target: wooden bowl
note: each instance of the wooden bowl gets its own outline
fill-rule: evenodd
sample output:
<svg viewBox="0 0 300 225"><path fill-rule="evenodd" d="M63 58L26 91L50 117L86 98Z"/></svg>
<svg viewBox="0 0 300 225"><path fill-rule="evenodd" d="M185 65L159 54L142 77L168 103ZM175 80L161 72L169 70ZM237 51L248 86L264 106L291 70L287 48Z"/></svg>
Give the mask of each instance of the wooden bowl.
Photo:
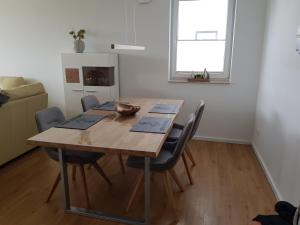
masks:
<svg viewBox="0 0 300 225"><path fill-rule="evenodd" d="M124 103L118 103L116 107L118 113L123 116L131 116L133 115L140 110L140 106L135 106L130 104Z"/></svg>

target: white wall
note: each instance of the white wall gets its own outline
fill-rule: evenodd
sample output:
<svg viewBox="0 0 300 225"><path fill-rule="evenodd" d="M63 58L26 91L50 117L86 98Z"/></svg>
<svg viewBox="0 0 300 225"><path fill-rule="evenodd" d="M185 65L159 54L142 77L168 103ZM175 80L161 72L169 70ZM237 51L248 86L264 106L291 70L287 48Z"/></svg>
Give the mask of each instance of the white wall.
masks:
<svg viewBox="0 0 300 225"><path fill-rule="evenodd" d="M123 11L123 7L119 0L89 0L89 2L77 0L28 0L24 1L14 0L0 0L0 26L1 30L0 45L0 75L19 75L34 79L43 82L49 94L50 105L64 106L63 83L61 64L61 53L66 52L72 52L73 45L71 37L68 32L73 29L77 30L84 27L89 32L87 36L87 51L96 51L101 40L119 40L122 34L123 24L123 18L118 17Z"/></svg>
<svg viewBox="0 0 300 225"><path fill-rule="evenodd" d="M200 99L204 99L208 103L199 134L201 136L250 142L252 138L257 92L263 35L266 0L238 0L237 9L236 35L234 43L232 77L232 85L182 84L168 83L168 38L169 0L154 0L148 5L139 5L137 9L137 42L147 46L147 51L142 54L121 56L120 60L121 80L121 96L136 96L178 98L186 100L185 108L180 119L182 121L189 112L193 111ZM100 51L103 42L111 42L124 40L124 23L123 0L91 0L87 1L71 0L28 0L24 1L12 0L0 0L0 25L1 29L0 48L0 75L21 75L43 81L50 95L50 105L64 106L60 56L60 52L72 52L72 41L67 33L71 29L86 28L88 32L86 41L87 45L87 51ZM132 4L136 0L129 0Z"/></svg>
<svg viewBox="0 0 300 225"><path fill-rule="evenodd" d="M300 81L300 56L296 52L296 39L295 39L297 28L300 24L300 16L299 11L300 5L300 1L296 0L270 0L264 51L257 108L256 129L260 130L259 132L255 131L254 143L258 152L262 159L270 175L277 192L278 197L299 204L300 200L300 181L299 177L300 165L300 100L299 101L300 91L299 87Z"/></svg>

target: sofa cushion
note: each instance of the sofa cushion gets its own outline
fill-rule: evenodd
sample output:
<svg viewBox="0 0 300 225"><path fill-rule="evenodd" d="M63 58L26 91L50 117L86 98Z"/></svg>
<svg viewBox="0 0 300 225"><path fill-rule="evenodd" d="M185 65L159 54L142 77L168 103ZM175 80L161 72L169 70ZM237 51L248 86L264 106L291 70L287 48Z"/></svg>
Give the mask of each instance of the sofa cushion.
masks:
<svg viewBox="0 0 300 225"><path fill-rule="evenodd" d="M9 97L4 91L0 89L0 107L9 100Z"/></svg>
<svg viewBox="0 0 300 225"><path fill-rule="evenodd" d="M15 88L22 85L25 85L26 83L23 77L0 77L0 89L6 90Z"/></svg>
<svg viewBox="0 0 300 225"><path fill-rule="evenodd" d="M40 94L45 93L45 90L42 84L40 83L34 83L32 84L24 85L17 87L13 89L5 90L5 91L10 98L10 100L15 100L27 97L34 96Z"/></svg>

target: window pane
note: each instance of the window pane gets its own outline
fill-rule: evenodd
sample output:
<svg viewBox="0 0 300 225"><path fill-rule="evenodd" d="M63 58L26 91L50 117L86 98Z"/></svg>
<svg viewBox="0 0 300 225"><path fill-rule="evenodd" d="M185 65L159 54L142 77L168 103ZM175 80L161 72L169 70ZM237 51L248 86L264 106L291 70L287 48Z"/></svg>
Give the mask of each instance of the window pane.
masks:
<svg viewBox="0 0 300 225"><path fill-rule="evenodd" d="M216 31L218 39L225 39L226 37L227 14L228 8L228 0L201 0L197 1L179 1L178 30L178 40L195 40L197 32L208 31Z"/></svg>
<svg viewBox="0 0 300 225"><path fill-rule="evenodd" d="M208 71L215 72L224 72L225 50L226 40L228 5L228 0L196 0L194 1L179 1L178 22L177 58L176 67L176 71L182 72L199 71L203 71L206 67Z"/></svg>
<svg viewBox="0 0 300 225"><path fill-rule="evenodd" d="M223 72L224 63L225 41L178 41L177 48L177 67L176 71L182 71L180 72L189 71L203 71L206 67L208 71L215 72Z"/></svg>
<svg viewBox="0 0 300 225"><path fill-rule="evenodd" d="M196 40L215 40L213 39L217 40L218 38L218 31L200 31L196 32Z"/></svg>

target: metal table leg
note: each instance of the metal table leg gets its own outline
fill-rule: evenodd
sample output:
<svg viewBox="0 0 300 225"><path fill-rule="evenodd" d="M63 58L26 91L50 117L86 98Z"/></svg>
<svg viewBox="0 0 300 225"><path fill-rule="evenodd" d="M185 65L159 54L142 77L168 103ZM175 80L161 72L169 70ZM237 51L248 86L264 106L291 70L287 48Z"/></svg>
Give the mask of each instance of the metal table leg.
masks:
<svg viewBox="0 0 300 225"><path fill-rule="evenodd" d="M74 207L70 206L70 200L69 189L68 178L67 165L64 160L64 154L62 149L59 149L59 157L61 176L62 180L62 184L64 195L64 208L66 213L69 213L89 217L104 220L116 222L125 224L134 225L150 225L150 181L151 183L150 176L150 158L145 156L145 218L143 221L131 219L122 216L118 216L106 213L82 208Z"/></svg>
<svg viewBox="0 0 300 225"><path fill-rule="evenodd" d="M145 225L150 225L150 191L151 183L150 185L151 180L150 167L150 159L149 157L145 157Z"/></svg>
<svg viewBox="0 0 300 225"><path fill-rule="evenodd" d="M64 195L64 209L66 210L70 210L70 198L69 191L68 176L67 165L64 160L64 155L62 150L60 147L59 152L60 170L62 182L63 191Z"/></svg>

